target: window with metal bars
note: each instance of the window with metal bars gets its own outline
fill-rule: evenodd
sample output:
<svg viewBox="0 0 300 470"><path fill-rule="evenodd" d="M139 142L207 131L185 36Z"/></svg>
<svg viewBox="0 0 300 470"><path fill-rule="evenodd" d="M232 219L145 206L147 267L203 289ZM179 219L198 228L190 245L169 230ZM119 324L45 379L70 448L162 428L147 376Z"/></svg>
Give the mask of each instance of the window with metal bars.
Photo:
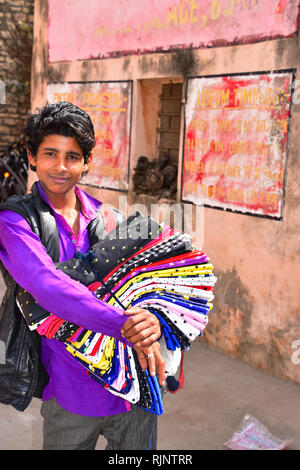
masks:
<svg viewBox="0 0 300 470"><path fill-rule="evenodd" d="M159 115L160 119L160 126L158 130L159 137L158 142L158 155L168 157L168 163L178 165L179 146L180 136L181 107L182 95L182 83L169 83L162 85L162 92L160 96L160 101L161 103Z"/></svg>

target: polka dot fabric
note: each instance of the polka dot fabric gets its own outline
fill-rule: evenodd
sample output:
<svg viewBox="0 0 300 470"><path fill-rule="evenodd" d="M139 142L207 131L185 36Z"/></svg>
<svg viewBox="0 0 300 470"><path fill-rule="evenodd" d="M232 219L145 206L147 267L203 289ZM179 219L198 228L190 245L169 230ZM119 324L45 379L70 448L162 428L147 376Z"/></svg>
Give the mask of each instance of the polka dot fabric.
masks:
<svg viewBox="0 0 300 470"><path fill-rule="evenodd" d="M167 377L174 376L179 367L181 354L189 350L195 338L203 334L213 306L213 289L217 280L213 273L213 267L207 255L201 250L193 248L190 237L169 227L162 227L150 218L137 213L110 233L105 239L98 242L85 254L78 253L74 259L58 264L57 268L88 287L98 299L124 309L135 305L147 309L159 319L162 333L161 342L161 350L165 360ZM132 404L159 415L163 413L162 395L157 379L141 368L134 350L125 344L105 335L84 329L77 325L73 325L42 309L28 293L20 288L17 294L17 302L30 328L49 338L65 343L67 351L85 368L90 377L113 394L120 396Z"/></svg>

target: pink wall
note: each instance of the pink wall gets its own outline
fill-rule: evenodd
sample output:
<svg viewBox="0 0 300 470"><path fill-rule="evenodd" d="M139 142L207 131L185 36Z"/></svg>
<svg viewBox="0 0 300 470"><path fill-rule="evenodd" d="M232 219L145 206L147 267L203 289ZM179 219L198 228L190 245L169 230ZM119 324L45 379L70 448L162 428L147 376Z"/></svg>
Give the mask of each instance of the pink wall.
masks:
<svg viewBox="0 0 300 470"><path fill-rule="evenodd" d="M297 32L298 0L162 0L143 1L129 0L102 0L100 5L98 0L89 0L88 9L86 0L49 0L49 62L81 59L100 58L131 53L168 50L176 48L205 47L215 45L251 42L268 38L289 36Z"/></svg>

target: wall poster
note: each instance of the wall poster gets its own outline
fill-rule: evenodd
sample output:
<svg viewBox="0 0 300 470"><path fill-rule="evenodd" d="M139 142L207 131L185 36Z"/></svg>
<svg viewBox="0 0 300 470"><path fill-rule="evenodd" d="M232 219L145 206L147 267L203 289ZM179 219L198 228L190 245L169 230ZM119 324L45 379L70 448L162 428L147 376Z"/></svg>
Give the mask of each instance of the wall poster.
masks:
<svg viewBox="0 0 300 470"><path fill-rule="evenodd" d="M268 39L294 36L298 30L298 10L299 0L128 0L72 0L48 0L48 48L49 62L95 59L174 50L252 43Z"/></svg>
<svg viewBox="0 0 300 470"><path fill-rule="evenodd" d="M82 178L81 183L97 187L124 191L128 191L130 148L132 96L132 80L115 82L77 82L51 83L47 85L47 100L49 104L59 101L70 101L88 113L95 127L96 146L93 151L93 161L88 174Z"/></svg>
<svg viewBox="0 0 300 470"><path fill-rule="evenodd" d="M284 187L288 147L288 136L294 76L294 70L218 76L192 77L187 79L186 98L181 200L211 207L278 219L282 219L284 202Z"/></svg>

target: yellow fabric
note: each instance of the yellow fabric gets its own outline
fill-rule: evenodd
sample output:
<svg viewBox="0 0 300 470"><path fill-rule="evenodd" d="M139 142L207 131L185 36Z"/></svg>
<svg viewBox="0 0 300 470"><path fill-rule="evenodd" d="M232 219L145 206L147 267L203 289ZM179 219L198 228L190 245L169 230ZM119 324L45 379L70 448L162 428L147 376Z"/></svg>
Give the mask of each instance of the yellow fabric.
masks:
<svg viewBox="0 0 300 470"><path fill-rule="evenodd" d="M116 343L116 339L110 336L107 340L104 351L100 360L96 363L89 359L83 354L81 353L72 346L67 345L66 350L74 356L76 356L91 366L92 369L100 369L102 374L106 373L112 366L112 361L115 347Z"/></svg>
<svg viewBox="0 0 300 470"><path fill-rule="evenodd" d="M76 348L80 348L83 344L88 338L92 332L93 331L88 330L82 339L83 340L72 342L71 342L74 347Z"/></svg>
<svg viewBox="0 0 300 470"><path fill-rule="evenodd" d="M145 272L136 276L129 280L118 290L113 294L117 297L121 296L133 283L138 283L146 278L153 277L171 277L186 276L191 275L195 277L195 275L203 275L212 273L213 267L211 264L207 264L203 265L197 265L186 267L178 268L174 269L174 268L170 269L155 271ZM116 301L112 298L108 302L108 304L112 304ZM201 268L198 267L201 266Z"/></svg>

